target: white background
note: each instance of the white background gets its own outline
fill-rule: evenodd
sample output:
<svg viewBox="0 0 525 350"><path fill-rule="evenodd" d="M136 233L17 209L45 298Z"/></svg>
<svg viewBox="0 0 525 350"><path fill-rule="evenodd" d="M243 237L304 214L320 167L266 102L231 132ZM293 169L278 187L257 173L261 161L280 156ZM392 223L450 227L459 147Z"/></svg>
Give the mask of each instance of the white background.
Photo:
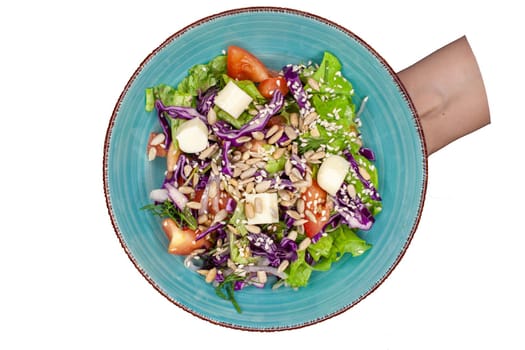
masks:
<svg viewBox="0 0 525 350"><path fill-rule="evenodd" d="M205 347L261 349L276 347L318 349L332 347L363 349L466 349L481 348L524 349L525 304L524 300L525 232L523 225L523 150L524 54L520 10L508 1L430 1L350 1L344 10L341 0L293 1L156 1L113 2L4 1L0 7L0 145L2 150L0 240L0 349L52 348L57 349L109 348L126 349L178 348L190 345ZM297 330L274 333L254 333L228 329L202 321L175 306L154 290L132 265L118 242L107 212L102 183L103 144L109 119L120 92L142 60L171 34L202 17L227 9L258 4L297 8L320 15L346 27L368 42L398 71L465 33L471 41L481 66L489 96L492 124L454 143L430 157L427 199L419 228L403 260L380 288L346 313L316 325Z"/></svg>

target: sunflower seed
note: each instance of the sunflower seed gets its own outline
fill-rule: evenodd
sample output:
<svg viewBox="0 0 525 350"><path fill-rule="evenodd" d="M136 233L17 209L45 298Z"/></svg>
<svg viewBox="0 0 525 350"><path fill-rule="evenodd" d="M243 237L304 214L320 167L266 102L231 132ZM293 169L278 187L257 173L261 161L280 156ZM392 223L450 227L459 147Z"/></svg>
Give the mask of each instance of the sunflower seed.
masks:
<svg viewBox="0 0 525 350"><path fill-rule="evenodd" d="M239 186L241 187L247 185L249 183L253 183L255 181L255 177L248 177L250 178L243 179L239 181Z"/></svg>
<svg viewBox="0 0 525 350"><path fill-rule="evenodd" d="M220 209L215 215L212 224L223 221L227 216L228 214L226 210L224 209Z"/></svg>
<svg viewBox="0 0 525 350"><path fill-rule="evenodd" d="M232 178L228 181L229 185L230 185L234 187L238 187L239 185L238 181L236 179Z"/></svg>
<svg viewBox="0 0 525 350"><path fill-rule="evenodd" d="M279 272L284 272L289 265L289 261L287 260L283 260L279 266L277 270Z"/></svg>
<svg viewBox="0 0 525 350"><path fill-rule="evenodd" d="M318 151L310 155L311 156L307 159L310 160L308 161L319 160L325 157L326 155L327 154L323 151Z"/></svg>
<svg viewBox="0 0 525 350"><path fill-rule="evenodd" d="M303 216L296 211L294 210L287 210L286 213L287 215L296 220L300 220L303 219Z"/></svg>
<svg viewBox="0 0 525 350"><path fill-rule="evenodd" d="M245 227L248 232L257 234L261 232L261 228L259 226L253 225L245 225Z"/></svg>
<svg viewBox="0 0 525 350"><path fill-rule="evenodd" d="M241 160L242 154L240 151L236 150L232 153L232 162L236 162L240 160Z"/></svg>
<svg viewBox="0 0 525 350"><path fill-rule="evenodd" d="M197 218L198 225L199 224L206 224L209 220L208 221L208 216L207 214L203 214L201 215Z"/></svg>
<svg viewBox="0 0 525 350"><path fill-rule="evenodd" d="M242 155L241 160L245 161L249 159L251 156L250 151L248 150L242 153Z"/></svg>
<svg viewBox="0 0 525 350"><path fill-rule="evenodd" d="M355 198L356 196L356 190L354 186L355 185L349 184L347 186L347 191L348 195L352 198Z"/></svg>
<svg viewBox="0 0 525 350"><path fill-rule="evenodd" d="M156 146L159 145L164 142L165 138L165 135L162 133L160 133L155 136L154 136L150 142L151 147L152 146Z"/></svg>
<svg viewBox="0 0 525 350"><path fill-rule="evenodd" d="M183 172L185 177L189 177L193 169L190 165L185 165L183 169Z"/></svg>
<svg viewBox="0 0 525 350"><path fill-rule="evenodd" d="M213 160L211 163L211 168L212 172L214 175L218 175L220 174L219 169L217 165Z"/></svg>
<svg viewBox="0 0 525 350"><path fill-rule="evenodd" d="M290 123L293 127L297 128L299 125L299 114L294 112L289 115L290 119Z"/></svg>
<svg viewBox="0 0 525 350"><path fill-rule="evenodd" d="M307 171L305 177L305 181L307 182L307 186L311 186L312 184L312 177L311 170L308 166L307 169Z"/></svg>
<svg viewBox="0 0 525 350"><path fill-rule="evenodd" d="M279 126L278 125L274 125L266 132L265 137L265 138L269 139L271 137L279 130Z"/></svg>
<svg viewBox="0 0 525 350"><path fill-rule="evenodd" d="M241 198L241 194L240 194L239 190L238 190L234 187L230 185L228 185L228 193L237 199Z"/></svg>
<svg viewBox="0 0 525 350"><path fill-rule="evenodd" d="M267 275L265 271L259 270L261 271L257 271L257 277L259 281L259 282L263 284L267 282Z"/></svg>
<svg viewBox="0 0 525 350"><path fill-rule="evenodd" d="M190 194L192 193L196 191L191 187L189 186L180 186L178 189L181 193L186 194Z"/></svg>
<svg viewBox="0 0 525 350"><path fill-rule="evenodd" d="M216 143L213 144L205 149L200 153L198 158L202 160L207 158L211 156L218 148L218 144Z"/></svg>
<svg viewBox="0 0 525 350"><path fill-rule="evenodd" d="M293 230L288 233L287 238L293 241L295 241L297 239L297 235L298 235L297 231Z"/></svg>
<svg viewBox="0 0 525 350"><path fill-rule="evenodd" d="M306 151L303 155L303 156L305 159L309 159L314 152L313 150L310 150Z"/></svg>
<svg viewBox="0 0 525 350"><path fill-rule="evenodd" d="M317 219L313 213L308 209L306 209L304 213L309 220L313 223L317 223Z"/></svg>
<svg viewBox="0 0 525 350"><path fill-rule="evenodd" d="M285 163L285 168L284 166L285 174L287 174L289 176L291 173L292 167L293 169L293 165L290 160L291 159L287 159Z"/></svg>
<svg viewBox="0 0 525 350"><path fill-rule="evenodd" d="M318 81L317 81L311 77L308 77L307 79L307 83L313 90L318 91L320 90L320 87Z"/></svg>
<svg viewBox="0 0 525 350"><path fill-rule="evenodd" d="M295 187L300 190L303 189L305 189L311 186L311 182L309 182L304 180L301 180L293 182L294 187Z"/></svg>
<svg viewBox="0 0 525 350"><path fill-rule="evenodd" d="M290 191L289 193L287 190L281 189L282 190L278 190L278 194L280 198L287 201L291 199Z"/></svg>
<svg viewBox="0 0 525 350"><path fill-rule="evenodd" d="M300 251L305 250L311 243L311 239L308 237L307 237L298 245L298 249L296 250Z"/></svg>
<svg viewBox="0 0 525 350"><path fill-rule="evenodd" d="M210 185L208 189L208 197L212 199L216 197L218 193L217 182L213 181Z"/></svg>
<svg viewBox="0 0 525 350"><path fill-rule="evenodd" d="M304 126L308 126L311 124L318 118L318 114L314 111L315 112L310 112L304 119L303 124Z"/></svg>
<svg viewBox="0 0 525 350"><path fill-rule="evenodd" d="M244 208L245 214L248 219L252 219L255 215L255 211L254 207L251 202L246 202L244 206Z"/></svg>
<svg viewBox="0 0 525 350"><path fill-rule="evenodd" d="M254 131L256 132L252 132L251 134L253 138L254 139L259 141L264 139L265 136L264 133L263 133L259 131Z"/></svg>
<svg viewBox="0 0 525 350"><path fill-rule="evenodd" d="M238 140L235 140L239 143L244 143L248 142L252 140L252 138L248 136L242 136L236 139Z"/></svg>
<svg viewBox="0 0 525 350"><path fill-rule="evenodd" d="M242 169L238 168L234 168L233 171L233 177L239 177L242 172Z"/></svg>
<svg viewBox="0 0 525 350"><path fill-rule="evenodd" d="M149 161L153 161L156 157L157 153L157 151L155 147L151 147L148 152L148 159Z"/></svg>
<svg viewBox="0 0 525 350"><path fill-rule="evenodd" d="M284 130L282 129L280 129L267 140L268 144L274 144L281 138L284 133Z"/></svg>
<svg viewBox="0 0 525 350"><path fill-rule="evenodd" d="M301 226L308 222L308 220L304 219L298 219L300 220L295 220L293 224L295 226Z"/></svg>
<svg viewBox="0 0 525 350"><path fill-rule="evenodd" d="M359 167L359 172L364 179L368 181L369 179L370 181L371 177L370 175L364 167Z"/></svg>
<svg viewBox="0 0 525 350"><path fill-rule="evenodd" d="M273 152L272 157L277 160L281 158L284 154L286 150L285 148L278 148Z"/></svg>
<svg viewBox="0 0 525 350"><path fill-rule="evenodd" d="M207 120L210 125L214 125L217 120L217 115L214 109L212 108L211 107L207 114Z"/></svg>
<svg viewBox="0 0 525 350"><path fill-rule="evenodd" d="M197 185L199 181L200 177L199 179L199 175L200 174L196 173L193 175L192 182L193 186L196 187L197 187Z"/></svg>
<svg viewBox="0 0 525 350"><path fill-rule="evenodd" d="M198 272L196 273L200 273L198 274L205 276L208 274L209 270L204 269L200 269L196 271Z"/></svg>
<svg viewBox="0 0 525 350"><path fill-rule="evenodd" d="M237 235L240 233L238 231L233 225L229 224L226 226L229 231L234 234Z"/></svg>
<svg viewBox="0 0 525 350"><path fill-rule="evenodd" d="M247 193L251 193L253 192L255 187L255 183L253 182L248 182L246 185L245 192Z"/></svg>
<svg viewBox="0 0 525 350"><path fill-rule="evenodd" d="M254 175L257 170L257 169L252 167L244 171L240 174L240 178L243 179L249 178L250 177Z"/></svg>
<svg viewBox="0 0 525 350"><path fill-rule="evenodd" d="M296 208L299 214L300 212L300 214L304 213L305 209L305 203L303 199L301 198L299 198L296 203Z"/></svg>
<svg viewBox="0 0 525 350"><path fill-rule="evenodd" d="M281 287L285 284L285 280L281 279L279 280L275 283L272 286L272 290L275 290Z"/></svg>
<svg viewBox="0 0 525 350"><path fill-rule="evenodd" d="M297 137L298 136L296 131L290 126L286 126L284 130L285 134L287 135L290 140L295 140Z"/></svg>
<svg viewBox="0 0 525 350"><path fill-rule="evenodd" d="M282 200L278 203L282 206L286 208L289 208L294 206L295 202L294 200Z"/></svg>
<svg viewBox="0 0 525 350"><path fill-rule="evenodd" d="M246 164L244 161L240 161L238 162L233 165L235 168L239 168L242 171L246 170L246 169L250 168L250 165Z"/></svg>
<svg viewBox="0 0 525 350"><path fill-rule="evenodd" d="M257 193L261 193L265 192L269 189L271 185L271 181L270 181L266 180L268 181L263 181L259 183L255 186L255 190Z"/></svg>
<svg viewBox="0 0 525 350"><path fill-rule="evenodd" d="M316 138L320 137L320 133L317 127L315 126L314 126L310 128L310 136L314 138Z"/></svg>
<svg viewBox="0 0 525 350"><path fill-rule="evenodd" d="M201 209L201 204L198 202L192 201L190 201L186 203L186 206L191 209L197 209L195 210Z"/></svg>
<svg viewBox="0 0 525 350"><path fill-rule="evenodd" d="M294 182L298 181L302 181L303 179L303 178L300 172L297 168L292 168L289 175L291 181L292 180Z"/></svg>
<svg viewBox="0 0 525 350"><path fill-rule="evenodd" d="M236 269L237 271L237 265L230 259L228 259L227 262L227 266L231 269L235 271Z"/></svg>
<svg viewBox="0 0 525 350"><path fill-rule="evenodd" d="M259 158L252 158L248 159L244 162L248 165L253 165L257 163L262 159Z"/></svg>
<svg viewBox="0 0 525 350"><path fill-rule="evenodd" d="M209 270L206 276L205 281L206 283L210 283L214 281L216 277L217 273L217 270L214 266L213 268Z"/></svg>

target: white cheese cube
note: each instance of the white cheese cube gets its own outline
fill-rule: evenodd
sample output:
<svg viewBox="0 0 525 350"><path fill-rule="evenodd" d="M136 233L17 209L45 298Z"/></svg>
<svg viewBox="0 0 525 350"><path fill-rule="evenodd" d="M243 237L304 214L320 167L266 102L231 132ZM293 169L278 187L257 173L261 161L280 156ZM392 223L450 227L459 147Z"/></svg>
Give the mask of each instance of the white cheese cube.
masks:
<svg viewBox="0 0 525 350"><path fill-rule="evenodd" d="M235 118L238 118L242 113L249 105L253 100L245 91L240 88L233 82L229 81L226 85L217 95L214 100L215 104L220 108Z"/></svg>
<svg viewBox="0 0 525 350"><path fill-rule="evenodd" d="M203 121L198 118L194 118L183 122L177 129L175 137L178 142L179 147L183 152L190 153L197 153L204 150L208 147L208 129L206 125Z"/></svg>
<svg viewBox="0 0 525 350"><path fill-rule="evenodd" d="M349 162L344 158L340 156L336 155L330 155L325 158L323 162L319 168L317 176L317 181L320 187L328 193L333 196L335 195L341 186L346 176L350 166Z"/></svg>
<svg viewBox="0 0 525 350"><path fill-rule="evenodd" d="M260 211L255 211L255 215L251 218L248 219L248 224L252 225L276 223L279 222L278 203L278 198L277 193L259 193L255 194L246 194L245 197L247 203L251 203L256 208L255 200L260 201Z"/></svg>

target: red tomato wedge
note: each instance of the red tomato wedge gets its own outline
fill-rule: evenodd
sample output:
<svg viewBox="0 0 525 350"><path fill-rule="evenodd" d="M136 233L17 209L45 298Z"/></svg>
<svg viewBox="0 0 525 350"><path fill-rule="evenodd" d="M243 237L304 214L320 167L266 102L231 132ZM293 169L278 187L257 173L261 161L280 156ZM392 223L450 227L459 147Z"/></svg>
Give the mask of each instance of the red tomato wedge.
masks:
<svg viewBox="0 0 525 350"><path fill-rule="evenodd" d="M204 247L209 247L210 243L207 239L203 238L195 242L196 232L192 230L188 229L181 229L174 220L170 218L165 218L162 223L162 227L166 235L169 240L168 252L175 255L186 255L190 254L193 250Z"/></svg>
<svg viewBox="0 0 525 350"><path fill-rule="evenodd" d="M246 50L237 46L229 46L227 50L227 74L232 78L240 80L249 80L258 83L270 77L270 72L262 62L255 56Z"/></svg>
<svg viewBox="0 0 525 350"><path fill-rule="evenodd" d="M258 88L259 91L265 98L270 99L275 91L279 89L284 97L288 93L288 89L287 84L285 78L281 76L271 77L264 80L259 83Z"/></svg>
<svg viewBox="0 0 525 350"><path fill-rule="evenodd" d="M310 187L301 196L305 203L305 209L311 211L315 217L315 221L307 218L309 220L304 225L305 233L310 239L321 231L323 227L328 221L330 213L330 208L327 204L326 197L327 199L327 193L314 181Z"/></svg>

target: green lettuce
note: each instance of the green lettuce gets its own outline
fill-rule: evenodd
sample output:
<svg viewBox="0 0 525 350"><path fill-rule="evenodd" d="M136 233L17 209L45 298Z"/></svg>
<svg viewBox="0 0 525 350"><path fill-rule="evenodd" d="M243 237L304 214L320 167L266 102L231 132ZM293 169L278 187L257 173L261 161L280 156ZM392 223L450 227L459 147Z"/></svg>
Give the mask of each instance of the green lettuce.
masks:
<svg viewBox="0 0 525 350"><path fill-rule="evenodd" d="M206 64L199 64L195 65L188 70L188 74L176 87L166 84L160 84L156 86L147 88L145 92L146 98L145 110L149 112L153 111L155 101L159 99L165 106L173 106L194 107L196 102L196 97L199 93L207 90L212 86L223 86L223 76L226 71L226 56L222 55L216 57Z"/></svg>
<svg viewBox="0 0 525 350"><path fill-rule="evenodd" d="M312 105L319 115L319 121L317 124L317 128L319 135L314 137L310 134L303 136L301 141L300 151L304 153L309 150L315 150L322 145L329 145L329 151L335 153L342 151L343 149L356 148L357 146L355 140L348 134L352 130L356 130L355 115L355 105L352 100L353 88L350 82L342 75L341 70L342 66L339 60L329 52L325 52L323 59L319 67L314 74L304 79L307 83L305 87L312 96L311 101ZM316 83L312 82L313 79Z"/></svg>
<svg viewBox="0 0 525 350"><path fill-rule="evenodd" d="M291 263L286 272L288 275L286 281L289 286L296 288L306 286L313 271L326 271L330 269L332 264L340 260L345 254L349 254L354 257L360 256L373 246L357 235L357 233L346 225L341 225L324 236L315 243L308 246L307 251L315 262L313 266L309 265L305 260L305 251L299 251L297 260Z"/></svg>

